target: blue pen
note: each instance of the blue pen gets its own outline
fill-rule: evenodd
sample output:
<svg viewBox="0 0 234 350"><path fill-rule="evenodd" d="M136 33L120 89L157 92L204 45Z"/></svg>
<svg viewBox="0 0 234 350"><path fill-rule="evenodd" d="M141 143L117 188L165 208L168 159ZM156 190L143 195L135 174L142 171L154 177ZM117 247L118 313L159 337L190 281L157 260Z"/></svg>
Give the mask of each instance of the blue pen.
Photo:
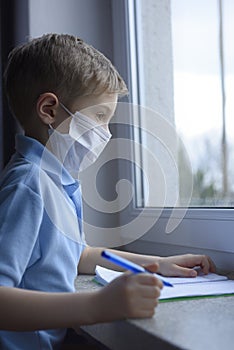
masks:
<svg viewBox="0 0 234 350"><path fill-rule="evenodd" d="M104 259L105 258L111 262L135 273L152 273L141 266L134 263L124 258L118 256L108 251L102 251L101 255ZM163 282L164 286L172 287L174 286L170 283L166 281L159 275L155 273L153 273L155 276Z"/></svg>

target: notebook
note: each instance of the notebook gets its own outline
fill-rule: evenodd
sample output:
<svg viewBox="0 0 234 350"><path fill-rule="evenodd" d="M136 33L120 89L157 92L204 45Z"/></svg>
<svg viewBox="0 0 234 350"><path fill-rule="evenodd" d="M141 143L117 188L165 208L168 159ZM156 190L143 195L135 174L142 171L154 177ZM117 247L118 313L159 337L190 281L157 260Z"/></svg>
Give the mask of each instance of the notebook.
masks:
<svg viewBox="0 0 234 350"><path fill-rule="evenodd" d="M163 277L165 281L167 281L174 285L171 287L166 287L165 285L160 294L159 300L165 300L181 298L196 297L209 296L234 295L234 280L230 280L225 276L220 275L212 273L205 275L201 272L199 272L198 276L194 278L168 277ZM96 274L94 280L98 283L102 285L106 285L116 278L120 276L123 272L119 272L102 267L97 265L95 271Z"/></svg>

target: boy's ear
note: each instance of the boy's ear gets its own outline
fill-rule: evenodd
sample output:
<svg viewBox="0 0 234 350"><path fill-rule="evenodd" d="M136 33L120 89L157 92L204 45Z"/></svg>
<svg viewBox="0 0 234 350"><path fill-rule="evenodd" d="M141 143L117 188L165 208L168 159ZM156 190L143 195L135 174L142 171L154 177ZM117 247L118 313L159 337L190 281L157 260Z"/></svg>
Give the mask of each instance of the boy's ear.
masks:
<svg viewBox="0 0 234 350"><path fill-rule="evenodd" d="M37 114L42 122L47 125L51 124L55 122L57 113L59 108L59 103L58 99L56 95L48 92L41 95L39 97L37 101L36 108Z"/></svg>

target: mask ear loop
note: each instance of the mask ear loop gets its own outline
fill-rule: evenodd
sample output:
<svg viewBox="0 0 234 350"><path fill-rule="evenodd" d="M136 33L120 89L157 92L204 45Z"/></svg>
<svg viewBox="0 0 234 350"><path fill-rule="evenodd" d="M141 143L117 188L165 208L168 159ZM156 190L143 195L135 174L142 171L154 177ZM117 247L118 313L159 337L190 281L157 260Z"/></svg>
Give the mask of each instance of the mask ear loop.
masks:
<svg viewBox="0 0 234 350"><path fill-rule="evenodd" d="M74 116L65 105L61 102L60 103L61 107L72 117Z"/></svg>

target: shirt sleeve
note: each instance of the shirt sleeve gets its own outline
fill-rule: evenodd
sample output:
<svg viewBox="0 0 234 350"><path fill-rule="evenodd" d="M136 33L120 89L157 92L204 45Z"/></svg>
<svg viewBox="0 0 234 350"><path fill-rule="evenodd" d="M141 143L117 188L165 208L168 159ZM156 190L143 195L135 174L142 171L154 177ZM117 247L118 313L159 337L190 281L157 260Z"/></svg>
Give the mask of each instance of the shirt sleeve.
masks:
<svg viewBox="0 0 234 350"><path fill-rule="evenodd" d="M23 275L28 265L38 238L39 231L43 213L43 205L40 196L34 192L25 184L9 185L0 191L0 285L16 287L19 285Z"/></svg>

